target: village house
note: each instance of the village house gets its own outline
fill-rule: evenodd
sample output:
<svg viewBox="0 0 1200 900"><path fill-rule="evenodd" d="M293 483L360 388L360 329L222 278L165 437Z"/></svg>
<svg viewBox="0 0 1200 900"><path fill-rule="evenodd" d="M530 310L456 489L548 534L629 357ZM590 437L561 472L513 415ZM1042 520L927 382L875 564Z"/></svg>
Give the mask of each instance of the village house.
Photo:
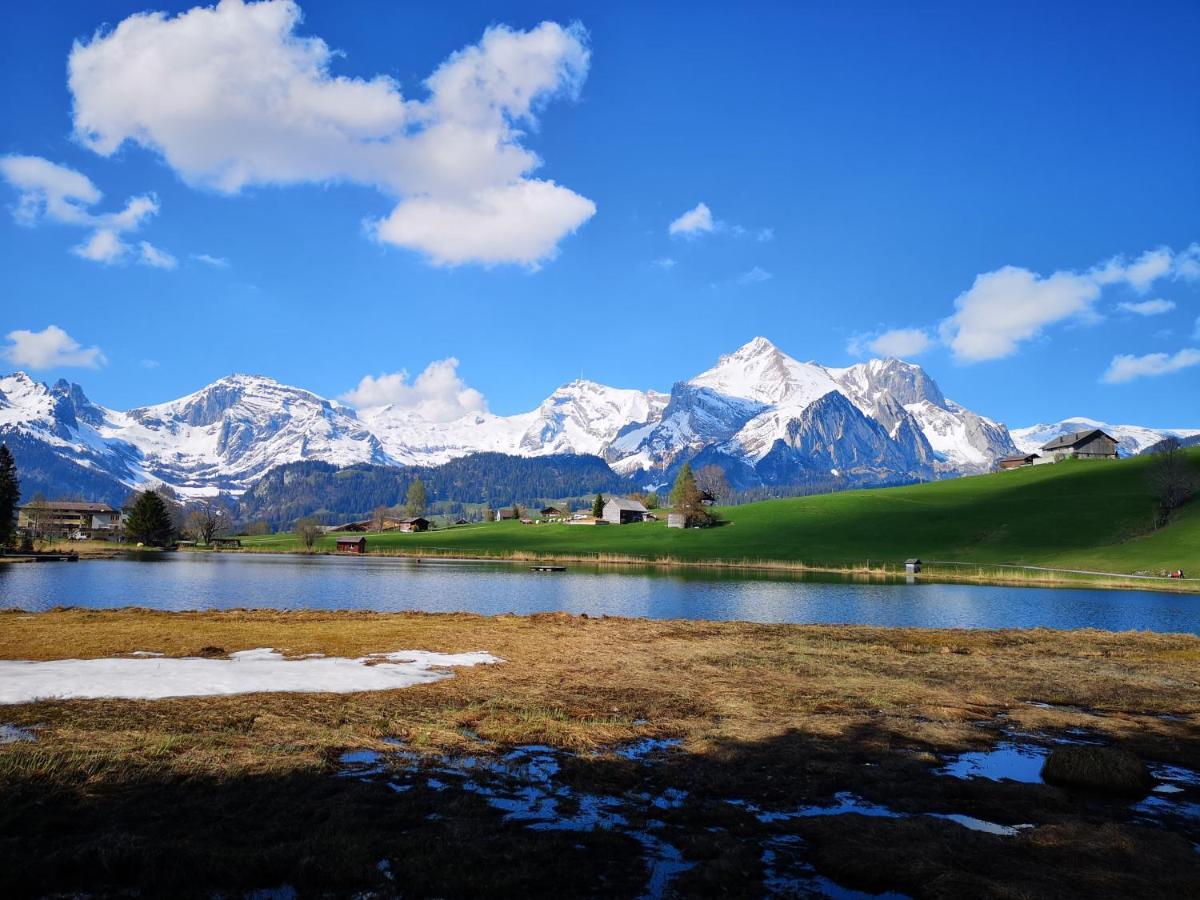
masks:
<svg viewBox="0 0 1200 900"><path fill-rule="evenodd" d="M399 520L395 529L406 533L423 532L428 530L430 526L430 521L422 517L411 517Z"/></svg>
<svg viewBox="0 0 1200 900"><path fill-rule="evenodd" d="M342 538L337 538L335 548L337 553L360 554L365 554L366 550L366 537L361 537L353 538L347 537Z"/></svg>
<svg viewBox="0 0 1200 900"><path fill-rule="evenodd" d="M1118 440L1099 429L1089 429L1060 436L1046 443L1041 449L1043 454L1056 461L1067 459L1117 459Z"/></svg>
<svg viewBox="0 0 1200 900"><path fill-rule="evenodd" d="M506 508L499 508L496 512L496 518L498 521L513 520L518 518L516 511L511 507Z"/></svg>
<svg viewBox="0 0 1200 900"><path fill-rule="evenodd" d="M602 518L607 522L613 524L625 524L643 522L648 512L645 506L639 501L615 497L609 499L604 505Z"/></svg>
<svg viewBox="0 0 1200 900"><path fill-rule="evenodd" d="M1028 454L1006 457L997 461L998 468L1002 470L1007 470L1030 466L1035 464L1040 457L1037 453Z"/></svg>
<svg viewBox="0 0 1200 900"><path fill-rule="evenodd" d="M18 528L25 534L41 537L63 537L77 539L112 539L119 535L122 519L122 512L105 503L58 500L33 501L18 508Z"/></svg>

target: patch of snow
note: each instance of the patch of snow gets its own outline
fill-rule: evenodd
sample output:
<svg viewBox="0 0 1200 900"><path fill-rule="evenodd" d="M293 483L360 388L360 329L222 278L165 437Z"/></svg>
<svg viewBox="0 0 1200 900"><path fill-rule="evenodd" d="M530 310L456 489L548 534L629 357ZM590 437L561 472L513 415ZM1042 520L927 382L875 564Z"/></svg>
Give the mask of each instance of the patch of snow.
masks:
<svg viewBox="0 0 1200 900"><path fill-rule="evenodd" d="M327 657L290 660L268 647L234 653L227 659L189 658L115 658L54 660L46 661L0 660L0 705L56 699L158 699L170 697L209 696L264 692L344 693L396 689L435 682L452 676L448 668L503 662L487 652L448 654L419 651L405 651L354 658Z"/></svg>

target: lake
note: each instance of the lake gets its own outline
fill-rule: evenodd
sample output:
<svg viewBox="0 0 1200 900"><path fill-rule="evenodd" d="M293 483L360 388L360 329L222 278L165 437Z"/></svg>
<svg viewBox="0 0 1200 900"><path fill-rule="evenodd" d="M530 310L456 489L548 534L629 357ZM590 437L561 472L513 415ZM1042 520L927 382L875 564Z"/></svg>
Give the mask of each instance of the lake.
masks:
<svg viewBox="0 0 1200 900"><path fill-rule="evenodd" d="M365 557L179 553L73 563L0 564L0 609L46 610L58 605L97 608L137 606L170 611L245 608L507 613L565 612L634 617L965 628L1082 628L1200 633L1200 596L1165 593L868 581L812 574L734 572L726 570L672 570L568 565L565 573L533 573L523 564Z"/></svg>

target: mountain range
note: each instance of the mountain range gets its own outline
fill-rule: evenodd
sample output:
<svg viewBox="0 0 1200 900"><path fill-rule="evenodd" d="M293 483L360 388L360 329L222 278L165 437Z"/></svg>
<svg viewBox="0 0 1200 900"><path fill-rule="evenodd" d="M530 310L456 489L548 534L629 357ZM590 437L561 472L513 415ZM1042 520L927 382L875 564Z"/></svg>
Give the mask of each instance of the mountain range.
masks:
<svg viewBox="0 0 1200 900"><path fill-rule="evenodd" d="M842 369L796 360L761 336L718 360L715 366L672 387L670 393L620 389L580 380L563 385L532 411L510 416L479 413L448 422L430 422L395 404L359 410L262 376L230 375L178 400L122 412L90 402L80 386L62 380L47 386L20 372L0 378L0 436L16 453L26 491L120 497L131 488L161 482L184 496L243 493L272 469L288 463L319 461L340 468L362 463L380 466L435 466L480 452L539 458L569 454L597 456L634 485L665 485L684 461L722 466L735 488L808 484L855 486L947 477L988 471L998 458L1078 427L1100 427L1089 420L1076 419L1014 431L949 400L921 366L895 359L876 359ZM1137 452L1166 434L1152 430L1119 425L1123 451Z"/></svg>

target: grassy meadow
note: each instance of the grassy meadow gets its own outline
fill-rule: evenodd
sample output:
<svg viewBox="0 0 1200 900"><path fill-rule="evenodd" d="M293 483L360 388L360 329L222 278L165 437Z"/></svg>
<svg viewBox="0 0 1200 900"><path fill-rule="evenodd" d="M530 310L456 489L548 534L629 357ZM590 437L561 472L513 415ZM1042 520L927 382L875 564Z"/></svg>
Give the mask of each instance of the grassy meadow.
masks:
<svg viewBox="0 0 1200 900"><path fill-rule="evenodd" d="M1062 734L1117 743L1145 759L1200 769L1200 637L1134 632L968 631L600 619L564 615L501 616L294 612L165 613L134 610L0 613L0 658L36 660L124 655L139 651L214 657L255 646L352 657L409 648L491 651L505 662L456 671L449 680L400 690L345 694L260 694L156 700L56 700L0 707L0 723L27 729L34 738L0 745L0 895L215 896L292 885L303 896L640 896L647 886L646 850L628 835L643 828L679 849L682 865L666 895L762 896L769 874L765 849L802 851L802 863L840 884L866 891L897 890L916 897L1180 896L1200 878L1194 824L1148 825L1123 801L1078 795L1046 785L946 777L937 770L951 755L1021 738L1050 746ZM559 754L560 812L572 816L582 795L621 798L628 829L536 830L504 816L476 787L488 764L529 743ZM763 823L744 804L775 810L834 803L846 791L905 814L897 819L839 815ZM987 835L935 816L966 815L1024 829L1014 836ZM646 760L623 755L619 748L646 738L671 739L679 743ZM347 751L380 753L377 765L346 768ZM454 759L472 767L473 780L445 774Z"/></svg>
<svg viewBox="0 0 1200 900"><path fill-rule="evenodd" d="M1112 462L1078 461L924 484L759 502L719 510L723 524L712 529L669 530L664 521L624 526L525 525L503 522L457 527L421 534L368 534L368 551L404 554L458 554L474 556L529 556L652 560L792 563L835 568L896 568L910 555L929 561L985 566L1002 564L1090 570L1126 574L1137 572L1157 574L1179 568L1200 576L1200 499L1183 506L1165 528L1151 529L1155 504L1149 477L1152 458L1140 457ZM301 546L291 533L243 539L246 549L296 552ZM327 535L316 544L317 551L333 551L335 536ZM1191 461L1200 469L1200 449L1189 452Z"/></svg>

